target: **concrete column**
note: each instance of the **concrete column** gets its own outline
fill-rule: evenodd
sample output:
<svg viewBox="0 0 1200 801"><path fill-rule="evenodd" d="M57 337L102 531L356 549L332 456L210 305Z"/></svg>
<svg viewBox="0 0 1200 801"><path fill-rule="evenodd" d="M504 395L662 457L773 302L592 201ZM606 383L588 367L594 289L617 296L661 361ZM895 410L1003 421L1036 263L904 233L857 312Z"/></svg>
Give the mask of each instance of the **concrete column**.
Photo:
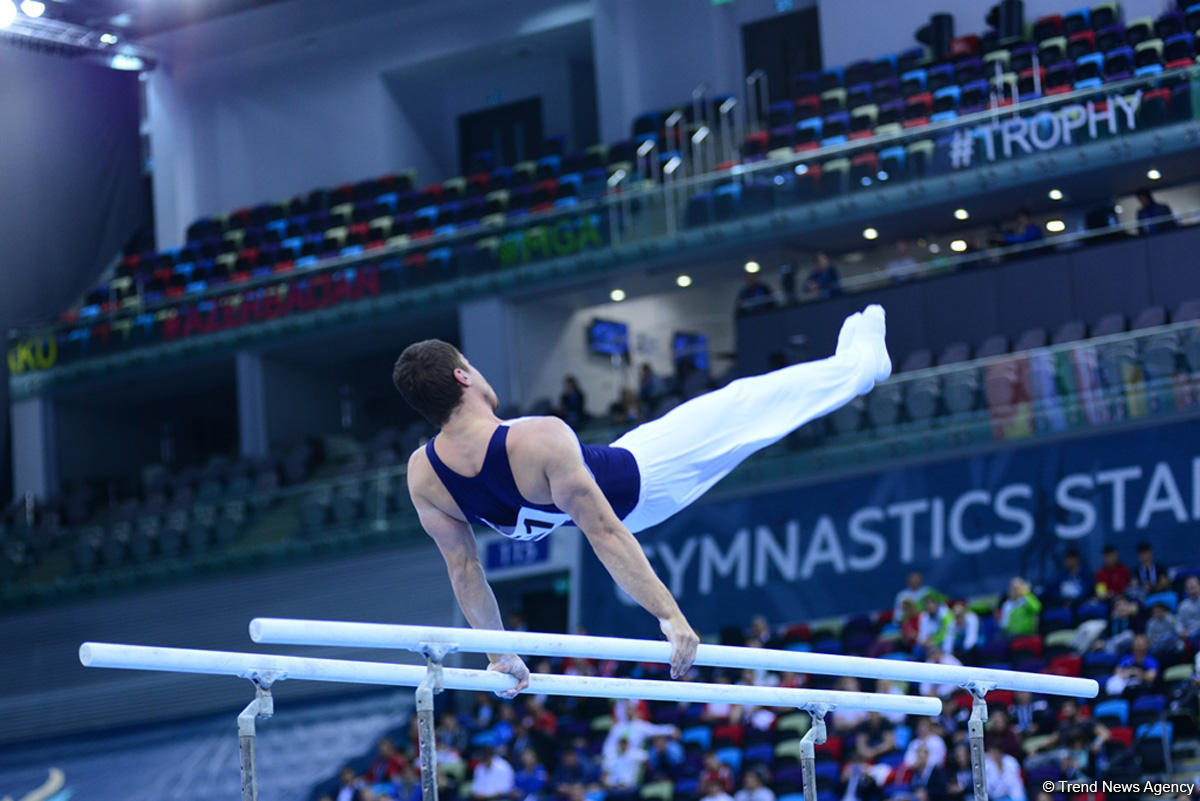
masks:
<svg viewBox="0 0 1200 801"><path fill-rule="evenodd" d="M501 406L512 404L520 405L527 400L523 398L516 365L518 347L511 303L498 297L467 302L459 307L459 322L463 354L487 379L499 397Z"/></svg>
<svg viewBox="0 0 1200 801"><path fill-rule="evenodd" d="M256 353L241 350L236 357L236 382L240 451L243 457L262 458L269 454L269 442L267 424L267 408L263 357Z"/></svg>
<svg viewBox="0 0 1200 801"><path fill-rule="evenodd" d="M59 481L56 450L54 405L50 396L37 396L16 401L11 405L12 448L12 460L14 495L22 496L29 492L41 500L52 495L58 490Z"/></svg>

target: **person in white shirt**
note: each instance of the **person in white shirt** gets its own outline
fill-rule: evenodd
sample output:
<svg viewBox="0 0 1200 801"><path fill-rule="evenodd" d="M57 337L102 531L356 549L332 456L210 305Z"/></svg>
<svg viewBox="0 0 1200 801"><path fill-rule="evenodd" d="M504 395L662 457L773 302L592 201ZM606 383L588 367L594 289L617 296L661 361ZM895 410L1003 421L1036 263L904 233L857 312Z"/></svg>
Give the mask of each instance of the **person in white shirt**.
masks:
<svg viewBox="0 0 1200 801"><path fill-rule="evenodd" d="M603 786L611 794L631 793L639 787L641 777L642 767L649 755L643 750L632 748L628 739L623 738L618 741L615 753L611 756L605 756L603 764Z"/></svg>
<svg viewBox="0 0 1200 801"><path fill-rule="evenodd" d="M922 602L922 610L918 619L918 644L927 647L932 643L946 649L946 634L950 625L951 613L939 594L931 591L926 594Z"/></svg>
<svg viewBox="0 0 1200 801"><path fill-rule="evenodd" d="M472 781L472 798L478 801L486 801L509 796L514 788L514 771L510 764L490 747L485 747L482 753L482 757L475 769Z"/></svg>
<svg viewBox="0 0 1200 801"><path fill-rule="evenodd" d="M894 604L894 622L898 624L903 619L903 605L905 600L910 600L919 608L923 597L930 589L924 586L922 573L914 571L908 575L906 586L897 593Z"/></svg>
<svg viewBox="0 0 1200 801"><path fill-rule="evenodd" d="M935 732L931 720L925 716L917 719L916 730L907 747L903 762L904 765L911 767L917 764L917 752L920 747L924 747L928 756L929 763L938 767L944 767L947 754L946 746L942 737Z"/></svg>
<svg viewBox="0 0 1200 801"><path fill-rule="evenodd" d="M703 801L735 801L730 795L726 793L719 783L715 782L708 782L705 786L704 794L701 797Z"/></svg>
<svg viewBox="0 0 1200 801"><path fill-rule="evenodd" d="M358 792L367 786L357 775L353 768L348 765L342 768L340 772L340 777L341 785L336 797L336 801L355 801Z"/></svg>
<svg viewBox="0 0 1200 801"><path fill-rule="evenodd" d="M993 743L988 749L986 771L988 797L992 801L1026 801L1026 795L1020 767L1016 759L1003 751L998 744Z"/></svg>
<svg viewBox="0 0 1200 801"><path fill-rule="evenodd" d="M927 649L926 663L961 666L961 661L951 654L945 652L937 645L931 644ZM954 684L921 683L920 688L921 695L946 698L956 693L960 688Z"/></svg>
<svg viewBox="0 0 1200 801"><path fill-rule="evenodd" d="M834 732L840 735L844 735L850 733L866 720L867 714L866 710L853 710L836 707L830 712L830 725ZM857 678L849 676L843 676L836 681L835 688L840 691L858 692L862 689Z"/></svg>
<svg viewBox="0 0 1200 801"><path fill-rule="evenodd" d="M643 750L646 742L651 738L657 736L678 737L680 732L677 727L667 724L654 724L642 719L636 702L627 703L618 702L614 710L614 717L616 721L609 731L602 748L603 758L607 760L616 754L620 739L627 739L631 751Z"/></svg>
<svg viewBox="0 0 1200 801"><path fill-rule="evenodd" d="M960 599L954 602L951 608L952 615L946 637L944 647L956 655L963 655L973 650L978 645L980 624L978 615L969 609L965 601Z"/></svg>
<svg viewBox="0 0 1200 801"><path fill-rule="evenodd" d="M772 790L765 785L762 775L757 770L751 770L746 772L743 782L743 787L734 796L734 801L775 801L776 796Z"/></svg>

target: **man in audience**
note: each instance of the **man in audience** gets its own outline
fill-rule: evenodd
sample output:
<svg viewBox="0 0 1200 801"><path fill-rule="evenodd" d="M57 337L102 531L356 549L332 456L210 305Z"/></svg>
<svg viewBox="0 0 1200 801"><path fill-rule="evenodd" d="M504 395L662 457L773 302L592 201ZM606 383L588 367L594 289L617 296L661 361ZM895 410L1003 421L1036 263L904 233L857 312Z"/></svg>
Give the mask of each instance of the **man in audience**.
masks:
<svg viewBox="0 0 1200 801"><path fill-rule="evenodd" d="M378 755L369 767L363 778L371 784L380 784L392 780L401 774L408 763L404 756L398 752L392 739L384 736L379 742L377 746Z"/></svg>
<svg viewBox="0 0 1200 801"><path fill-rule="evenodd" d="M707 751L704 757L703 770L701 777L701 784L713 783L719 785L723 791L727 793L732 792L734 785L734 778L733 773L729 766L718 759L714 751Z"/></svg>
<svg viewBox="0 0 1200 801"><path fill-rule="evenodd" d="M1110 618L1105 625L1102 638L1093 643L1093 648L1102 648L1114 654L1121 654L1128 650L1135 635L1143 631L1143 624L1139 615L1139 607L1137 602L1125 596L1118 596L1114 602Z"/></svg>
<svg viewBox="0 0 1200 801"><path fill-rule="evenodd" d="M839 707L835 707L829 714L829 725L835 734L845 737L855 730L865 721L868 713L864 710L852 710ZM855 692L861 691L860 681L854 676L843 676L838 678L834 688L840 691Z"/></svg>
<svg viewBox="0 0 1200 801"><path fill-rule="evenodd" d="M734 796L734 801L775 801L776 796L772 790L766 786L762 773L757 769L746 770L743 780L742 788Z"/></svg>
<svg viewBox="0 0 1200 801"><path fill-rule="evenodd" d="M540 762L537 755L532 749L527 748L520 752L520 769L514 777L514 797L520 799L536 799L542 797L546 792L549 786L549 777L545 768Z"/></svg>
<svg viewBox="0 0 1200 801"><path fill-rule="evenodd" d="M642 768L647 756L641 748L633 748L628 737L623 737L618 740L615 753L605 755L603 767L602 782L608 798L625 799L635 798L640 784Z"/></svg>
<svg viewBox="0 0 1200 801"><path fill-rule="evenodd" d="M917 641L920 646L927 649L933 644L945 650L952 616L941 595L933 590L926 593L922 601L923 609L918 618L918 634Z"/></svg>
<svg viewBox="0 0 1200 801"><path fill-rule="evenodd" d="M644 362L640 365L638 394L643 410L643 416L648 417L652 414L658 402L667 392L664 381L656 374L649 363Z"/></svg>
<svg viewBox="0 0 1200 801"><path fill-rule="evenodd" d="M339 773L340 785L335 801L356 801L359 791L366 788L366 784L362 779L358 777L354 769L349 765L345 765Z"/></svg>
<svg viewBox="0 0 1200 801"><path fill-rule="evenodd" d="M746 273L744 285L738 293L736 310L739 315L748 314L775 307L776 302L773 292L761 279L756 271L755 273Z"/></svg>
<svg viewBox="0 0 1200 801"><path fill-rule="evenodd" d="M574 376L565 376L563 390L560 396L559 405L556 413L561 418L573 429L577 430L582 426L587 423L590 418L586 408L586 398Z"/></svg>
<svg viewBox="0 0 1200 801"><path fill-rule="evenodd" d="M904 616L903 601L908 600L919 606L924 596L932 590L924 585L922 573L913 571L908 574L905 587L898 592L895 599L893 613L894 622L900 623Z"/></svg>
<svg viewBox="0 0 1200 801"><path fill-rule="evenodd" d="M568 747L562 754L554 776L554 787L557 794L564 796L569 795L573 786L587 787L595 783L596 779L595 773L591 766L584 761L579 750L573 747Z"/></svg>
<svg viewBox="0 0 1200 801"><path fill-rule="evenodd" d="M866 719L858 728L855 738L855 752L868 763L872 763L882 756L895 750L895 736L892 724L876 711L869 711Z"/></svg>
<svg viewBox="0 0 1200 801"><path fill-rule="evenodd" d="M989 711L986 739L990 746L994 745L1007 754L1018 760L1023 758L1024 754L1020 736L1012 726L1007 712L1004 708L1000 707Z"/></svg>
<svg viewBox="0 0 1200 801"><path fill-rule="evenodd" d="M1137 558L1138 562L1135 568L1131 583L1140 597L1144 598L1158 586L1160 577L1168 575L1166 568L1155 561L1152 547L1148 541L1141 541L1137 547Z"/></svg>
<svg viewBox="0 0 1200 801"><path fill-rule="evenodd" d="M703 801L733 801L733 799L723 787L718 782L706 782L702 783L704 790L702 797Z"/></svg>
<svg viewBox="0 0 1200 801"><path fill-rule="evenodd" d="M996 741L988 743L986 772L987 788L989 801L1026 801L1026 794L1018 761L1010 754L1005 752Z"/></svg>
<svg viewBox="0 0 1200 801"><path fill-rule="evenodd" d="M895 242L893 258L885 265L885 274L890 282L897 283L908 280L913 277L917 266L917 262L910 253L908 242L904 239L900 239Z"/></svg>
<svg viewBox="0 0 1200 801"><path fill-rule="evenodd" d="M1041 602L1032 591L1029 584L1023 578L1015 577L1010 581L1008 597L1000 609L1000 625L1010 637L1029 635L1037 631L1039 614L1042 607Z"/></svg>
<svg viewBox="0 0 1200 801"><path fill-rule="evenodd" d="M957 684L945 683L921 682L920 687L920 694L928 696L934 696L945 699L955 694L960 689ZM938 664L954 666L961 666L961 661L951 654L943 651L941 647L935 644L930 644L926 651L925 663Z"/></svg>
<svg viewBox="0 0 1200 801"><path fill-rule="evenodd" d="M965 600L957 599L951 606L952 618L950 622L946 638L946 649L961 659L969 659L978 643L980 624L977 614L968 608Z"/></svg>
<svg viewBox="0 0 1200 801"><path fill-rule="evenodd" d="M508 797L513 793L515 776L512 766L490 746L484 746L478 763L475 768L472 781L471 796L476 801L488 801Z"/></svg>
<svg viewBox="0 0 1200 801"><path fill-rule="evenodd" d="M814 258L815 266L809 274L806 285L808 292L820 298L828 298L837 296L841 294L840 277L836 268L827 254L823 251L818 251Z"/></svg>
<svg viewBox="0 0 1200 801"><path fill-rule="evenodd" d="M1023 736L1030 736L1049 733L1053 726L1053 719L1047 701L1039 697L1035 698L1029 691L1018 691L1014 693L1013 703L1010 708L1010 714L1014 729Z"/></svg>
<svg viewBox="0 0 1200 801"><path fill-rule="evenodd" d="M1091 576L1083 566L1079 552L1076 548L1072 547L1065 552L1062 565L1050 588L1051 597L1058 603L1074 607L1092 596L1093 584Z"/></svg>
<svg viewBox="0 0 1200 801"><path fill-rule="evenodd" d="M678 777L685 760L685 752L681 744L677 739L663 735L653 737L648 751L647 766L655 779L666 779L674 781Z"/></svg>
<svg viewBox="0 0 1200 801"><path fill-rule="evenodd" d="M1009 232L999 232L992 237L994 244L1011 245L1025 244L1041 240L1043 236L1041 228L1033 222L1031 213L1028 208L1022 208L1017 211L1015 227Z"/></svg>
<svg viewBox="0 0 1200 801"><path fill-rule="evenodd" d="M1118 662L1113 674L1107 681L1105 687L1109 695L1119 696L1127 692L1135 693L1152 687L1158 677L1158 661L1149 654L1149 641L1144 634L1138 634L1133 637L1132 651Z"/></svg>
<svg viewBox="0 0 1200 801"><path fill-rule="evenodd" d="M910 762L906 756L907 780L912 789L914 801L944 801L947 797L947 780L941 764L935 760L924 742L914 740L915 749L910 745L913 756Z"/></svg>
<svg viewBox="0 0 1200 801"><path fill-rule="evenodd" d="M614 707L614 717L616 721L610 729L603 746L603 753L606 759L615 754L621 739L628 739L631 751L642 751L647 740L651 737L662 735L678 737L680 732L677 727L667 724L653 724L643 719L640 707L634 703L624 704L618 701L618 706Z"/></svg>
<svg viewBox="0 0 1200 801"><path fill-rule="evenodd" d="M1103 562L1096 574L1095 583L1095 590L1097 597L1102 598L1122 595L1131 582L1130 570L1120 561L1117 549L1112 545L1106 545L1103 550L1102 555Z"/></svg>
<svg viewBox="0 0 1200 801"><path fill-rule="evenodd" d="M1160 659L1166 659L1173 656L1183 650L1184 643L1177 633L1178 625L1175 617L1171 615L1166 604L1160 601L1154 603L1151 608L1151 618L1146 622L1145 635L1149 642L1149 649L1151 654Z"/></svg>
<svg viewBox="0 0 1200 801"><path fill-rule="evenodd" d="M928 717L917 718L915 731L905 753L903 764L910 767L916 766L921 754L934 766L941 767L945 765L947 753L945 742L941 735L934 731L933 721Z"/></svg>
<svg viewBox="0 0 1200 801"><path fill-rule="evenodd" d="M1155 199L1149 189L1142 188L1136 195L1139 205L1137 215L1139 232L1143 235L1147 235L1175 229L1176 221L1169 206Z"/></svg>
<svg viewBox="0 0 1200 801"><path fill-rule="evenodd" d="M1177 617L1178 633L1195 647L1200 644L1200 578L1194 575L1186 579L1184 587L1185 596L1178 605Z"/></svg>

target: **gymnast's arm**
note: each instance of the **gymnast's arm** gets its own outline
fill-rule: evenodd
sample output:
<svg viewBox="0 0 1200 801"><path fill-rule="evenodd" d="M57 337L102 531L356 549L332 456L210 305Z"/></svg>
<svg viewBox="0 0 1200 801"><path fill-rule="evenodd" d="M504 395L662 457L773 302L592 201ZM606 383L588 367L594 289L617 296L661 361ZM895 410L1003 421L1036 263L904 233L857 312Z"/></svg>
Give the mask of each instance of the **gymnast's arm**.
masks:
<svg viewBox="0 0 1200 801"><path fill-rule="evenodd" d="M479 560L475 537L469 524L446 513L430 502L420 489L429 467L419 462L426 457L418 450L410 459L407 479L410 495L422 526L437 545L445 561L455 596L466 619L473 628L504 630L497 602ZM516 654L489 654L489 669L511 675L519 681L512 690L499 693L502 697L511 698L529 686L529 670Z"/></svg>
<svg viewBox="0 0 1200 801"><path fill-rule="evenodd" d="M526 441L535 442L544 465L554 505L570 516L586 537L597 556L616 582L638 603L659 620L661 630L672 645L671 674L674 679L686 675L695 659L698 637L687 622L672 595L653 570L641 546L615 513L583 460L578 440L566 423L554 418L542 418L525 424L541 426L540 436Z"/></svg>

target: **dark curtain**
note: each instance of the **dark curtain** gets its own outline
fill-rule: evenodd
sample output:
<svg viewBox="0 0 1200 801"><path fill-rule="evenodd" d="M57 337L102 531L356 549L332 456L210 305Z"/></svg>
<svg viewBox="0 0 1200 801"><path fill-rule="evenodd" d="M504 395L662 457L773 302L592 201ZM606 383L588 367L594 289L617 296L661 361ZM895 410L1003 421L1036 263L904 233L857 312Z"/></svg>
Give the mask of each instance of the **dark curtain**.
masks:
<svg viewBox="0 0 1200 801"><path fill-rule="evenodd" d="M82 295L135 232L149 225L149 215L140 170L138 75L24 48L0 40L0 327L5 332L54 317ZM10 497L10 433L7 419L0 431L0 453L5 454L0 474L4 498ZM9 407L7 367L5 363L0 399L6 419Z"/></svg>

